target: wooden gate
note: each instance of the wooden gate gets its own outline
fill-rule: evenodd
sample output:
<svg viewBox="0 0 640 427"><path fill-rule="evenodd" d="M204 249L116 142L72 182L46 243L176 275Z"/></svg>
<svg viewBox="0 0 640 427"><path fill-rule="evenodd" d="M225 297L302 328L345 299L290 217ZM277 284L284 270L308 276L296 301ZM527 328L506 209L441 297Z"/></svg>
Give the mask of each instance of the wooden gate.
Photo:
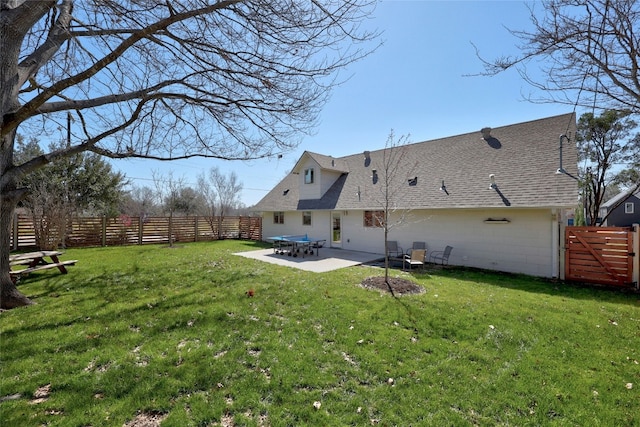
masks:
<svg viewBox="0 0 640 427"><path fill-rule="evenodd" d="M565 234L565 280L596 283L620 286L633 286L633 230L628 227L566 227Z"/></svg>

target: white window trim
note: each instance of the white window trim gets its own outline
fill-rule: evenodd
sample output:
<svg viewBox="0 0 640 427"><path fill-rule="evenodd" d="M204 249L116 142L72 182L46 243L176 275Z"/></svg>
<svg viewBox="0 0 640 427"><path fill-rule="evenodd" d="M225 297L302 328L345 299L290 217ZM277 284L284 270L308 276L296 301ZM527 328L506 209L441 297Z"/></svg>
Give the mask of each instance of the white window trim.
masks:
<svg viewBox="0 0 640 427"><path fill-rule="evenodd" d="M315 179L315 177L314 168L306 168L304 172L304 183L307 184L313 184Z"/></svg>
<svg viewBox="0 0 640 427"><path fill-rule="evenodd" d="M284 224L284 211L274 211L273 216L273 223L276 224ZM276 221L277 218L280 221Z"/></svg>
<svg viewBox="0 0 640 427"><path fill-rule="evenodd" d="M363 213L363 228L380 228L384 227L383 221L384 211L382 210L364 210ZM371 224L367 224L367 212L371 217Z"/></svg>
<svg viewBox="0 0 640 427"><path fill-rule="evenodd" d="M634 212L634 203L632 202L627 202L626 201L624 210L625 214L633 214Z"/></svg>
<svg viewBox="0 0 640 427"><path fill-rule="evenodd" d="M312 226L313 222L313 215L311 211L303 211L302 214L302 225L306 227L311 226ZM309 217L309 224L305 224L304 220L307 213Z"/></svg>

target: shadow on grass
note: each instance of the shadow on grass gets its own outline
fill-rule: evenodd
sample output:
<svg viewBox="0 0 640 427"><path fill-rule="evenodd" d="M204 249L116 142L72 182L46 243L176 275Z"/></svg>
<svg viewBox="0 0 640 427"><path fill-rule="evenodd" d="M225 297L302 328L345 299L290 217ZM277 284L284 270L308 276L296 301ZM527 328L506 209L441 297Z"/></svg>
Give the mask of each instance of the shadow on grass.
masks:
<svg viewBox="0 0 640 427"><path fill-rule="evenodd" d="M469 267L449 266L444 267L431 265L425 270L430 276L463 280L470 282L481 283L503 288L553 296L559 296L579 300L596 300L635 306L639 304L640 293L631 287L620 287L592 284L567 282L513 273L492 271Z"/></svg>

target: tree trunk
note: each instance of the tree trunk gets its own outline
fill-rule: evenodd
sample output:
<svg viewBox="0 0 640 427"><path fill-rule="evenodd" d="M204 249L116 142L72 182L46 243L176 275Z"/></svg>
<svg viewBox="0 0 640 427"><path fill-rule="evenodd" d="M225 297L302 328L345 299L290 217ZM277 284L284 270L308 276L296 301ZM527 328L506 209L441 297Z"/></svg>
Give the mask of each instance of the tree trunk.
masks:
<svg viewBox="0 0 640 427"><path fill-rule="evenodd" d="M18 290L10 275L9 255L10 249L10 237L12 221L15 208L15 204L8 200L4 195L0 195L0 308L5 309L9 309L34 303L21 293Z"/></svg>
<svg viewBox="0 0 640 427"><path fill-rule="evenodd" d="M10 129L6 126L9 117L9 113L15 111L20 105L18 101L18 93L21 85L18 67L18 60L22 43L22 38L26 32L23 24L40 13L44 14L51 6L41 2L37 4L24 6L32 15L26 13L26 20L22 19L12 22L7 20L4 14L9 12L2 10L2 23L0 23L0 76L0 128L2 132L0 139L0 308L8 309L31 304L33 303L18 291L10 275L9 255L10 251L10 236L13 216L18 202L25 192L16 188L17 179L13 162L13 153L16 134L16 128ZM3 10L6 2L1 2Z"/></svg>
<svg viewBox="0 0 640 427"><path fill-rule="evenodd" d="M13 166L13 151L15 131L2 137L0 145L0 308L7 309L33 304L30 300L18 291L15 284L11 278L10 273L9 255L10 253L10 239L13 216L19 199L24 194L24 190L17 189L15 176L12 170Z"/></svg>

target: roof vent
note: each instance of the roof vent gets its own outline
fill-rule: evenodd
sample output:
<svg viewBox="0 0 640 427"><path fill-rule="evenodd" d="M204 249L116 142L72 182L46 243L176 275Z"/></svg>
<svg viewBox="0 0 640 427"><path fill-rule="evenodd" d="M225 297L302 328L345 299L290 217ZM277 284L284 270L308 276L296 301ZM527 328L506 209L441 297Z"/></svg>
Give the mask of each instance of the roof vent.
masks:
<svg viewBox="0 0 640 427"><path fill-rule="evenodd" d="M370 150L369 152L368 150L363 152L364 158L364 167L369 167L371 163Z"/></svg>
<svg viewBox="0 0 640 427"><path fill-rule="evenodd" d="M481 132L483 136L483 139L487 140L491 138L492 138L490 133L491 133L492 128L490 127L485 127L481 129Z"/></svg>

